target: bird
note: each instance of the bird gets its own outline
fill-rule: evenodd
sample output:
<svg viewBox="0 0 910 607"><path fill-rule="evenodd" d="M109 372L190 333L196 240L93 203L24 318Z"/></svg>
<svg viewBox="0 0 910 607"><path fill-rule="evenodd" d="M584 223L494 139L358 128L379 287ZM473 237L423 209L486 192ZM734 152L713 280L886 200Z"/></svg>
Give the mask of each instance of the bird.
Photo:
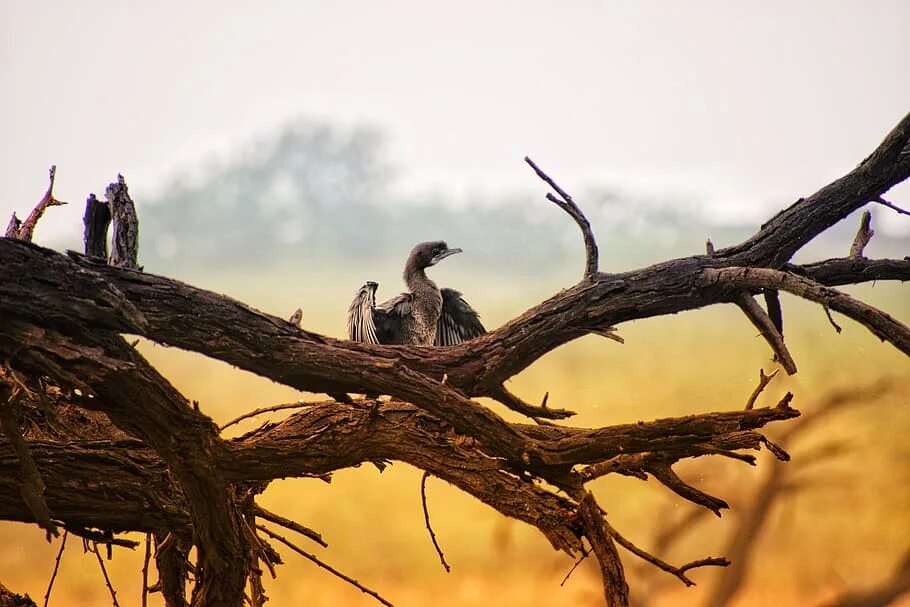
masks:
<svg viewBox="0 0 910 607"><path fill-rule="evenodd" d="M451 255L463 252L461 248L449 248L444 240L418 243L409 253L402 276L410 292L402 293L377 306L375 296L379 283L368 281L360 289L349 307L347 323L349 340L377 344L429 345L442 346L455 345L486 333L477 313L465 300L460 292L447 288L439 289L424 271Z"/></svg>

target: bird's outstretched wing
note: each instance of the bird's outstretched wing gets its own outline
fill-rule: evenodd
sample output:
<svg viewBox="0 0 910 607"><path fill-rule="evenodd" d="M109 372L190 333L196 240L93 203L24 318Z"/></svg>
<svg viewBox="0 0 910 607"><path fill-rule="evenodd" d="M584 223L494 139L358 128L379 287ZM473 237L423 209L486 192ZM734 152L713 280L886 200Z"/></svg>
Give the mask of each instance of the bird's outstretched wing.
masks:
<svg viewBox="0 0 910 607"><path fill-rule="evenodd" d="M375 344L380 344L374 319L375 293L378 284L374 282L367 282L360 289L349 307L347 322L349 340Z"/></svg>
<svg viewBox="0 0 910 607"><path fill-rule="evenodd" d="M376 328L376 332L380 343L387 344L403 344L402 327L402 319L411 314L411 293L402 293L378 305L374 310L373 318Z"/></svg>
<svg viewBox="0 0 910 607"><path fill-rule="evenodd" d="M460 292L452 289L442 288L441 293L443 302L434 346L447 346L454 345L481 335L487 332L479 320L479 314L465 301Z"/></svg>

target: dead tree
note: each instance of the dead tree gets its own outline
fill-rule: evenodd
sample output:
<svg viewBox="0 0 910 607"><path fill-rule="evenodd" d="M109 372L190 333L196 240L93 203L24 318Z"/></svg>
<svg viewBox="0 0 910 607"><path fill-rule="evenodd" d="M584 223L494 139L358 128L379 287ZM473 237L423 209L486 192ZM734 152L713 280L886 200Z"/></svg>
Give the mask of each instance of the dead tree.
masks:
<svg viewBox="0 0 910 607"><path fill-rule="evenodd" d="M572 412L529 403L506 390L504 382L559 345L593 332L616 340L617 324L717 304L737 304L766 339L787 373L797 371L783 339L780 289L853 319L906 354L910 354L910 330L891 316L834 288L872 280L907 280L910 260L869 260L855 246L851 256L803 265L790 264L791 257L813 238L868 202L884 203L883 194L910 175L910 115L906 116L858 168L777 214L749 239L735 246L617 274L599 272L596 243L586 218L573 199L529 159L530 166L556 191L546 197L566 211L581 227L587 252L582 280L480 338L449 348L364 345L322 336L223 296L137 269L135 216L122 178L109 191L108 204L91 199L86 212L86 255L53 252L17 238L0 239L0 404L8 419L0 449L0 519L39 523L50 535L62 528L96 545L125 544L115 533L139 530L156 539L159 589L170 606L240 606L247 586L254 606L266 600L258 577L281 562L271 542L283 542L305 557L328 566L265 523L284 527L320 543L317 532L257 506L255 498L273 478L323 475L364 462L404 461L456 486L505 515L535 526L555 548L574 556L593 554L600 566L607 605L628 605L628 590L616 544L690 585L689 572L696 567L728 564L718 556L675 567L633 544L609 524L586 483L611 472L653 479L684 498L719 515L728 504L693 487L672 470L681 459L717 455L755 463L755 456L741 452L766 447L782 461L789 456L760 432L767 423L797 418L790 393L776 405L591 429L553 424ZM155 342L197 352L303 391L334 395L331 400L307 405L286 420L228 441L197 403L190 403L127 342L122 334L141 335ZM489 396L531 418L529 423L508 423L472 398ZM97 205L113 206L116 251L104 260L108 213ZM350 394L383 394L391 400L351 398ZM344 578L384 603L388 601L349 578ZM194 585L189 600L183 591L190 576ZM763 294L767 309L754 301ZM193 546L197 561L187 560Z"/></svg>

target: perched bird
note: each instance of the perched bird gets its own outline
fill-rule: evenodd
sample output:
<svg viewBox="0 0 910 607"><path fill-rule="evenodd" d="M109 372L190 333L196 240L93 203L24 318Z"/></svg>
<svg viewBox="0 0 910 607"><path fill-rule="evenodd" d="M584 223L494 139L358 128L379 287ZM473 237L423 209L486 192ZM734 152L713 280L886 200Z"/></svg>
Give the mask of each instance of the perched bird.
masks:
<svg viewBox="0 0 910 607"><path fill-rule="evenodd" d="M452 255L463 251L458 248L449 248L444 241L418 243L412 250L405 265L403 277L409 290L377 306L375 302L375 294L378 284L374 282L365 283L355 297L348 311L348 332L350 340L376 344L454 345L486 333L478 315L456 290L444 288L440 290L426 275L425 269Z"/></svg>

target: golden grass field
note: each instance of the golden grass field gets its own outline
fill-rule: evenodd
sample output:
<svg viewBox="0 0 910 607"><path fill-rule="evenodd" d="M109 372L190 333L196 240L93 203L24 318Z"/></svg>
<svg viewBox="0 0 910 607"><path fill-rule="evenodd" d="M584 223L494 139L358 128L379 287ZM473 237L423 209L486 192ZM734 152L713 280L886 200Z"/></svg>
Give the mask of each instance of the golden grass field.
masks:
<svg viewBox="0 0 910 607"><path fill-rule="evenodd" d="M792 448L794 468L801 453L827 440L843 439L851 450L807 472L805 489L788 495L771 511L745 587L733 605L815 605L847 588L876 584L910 546L910 361L848 319L839 319L844 333L835 334L820 307L784 296L786 336L801 372L790 378L778 377L762 396L758 406L773 404L786 389L795 392L794 407L806 410L832 390L869 384L885 376L894 379L894 389L873 403L833 417ZM453 569L449 575L441 569L423 525L418 471L398 462L381 474L371 465L336 473L330 486L318 480L276 480L262 498L264 506L321 531L330 548L306 547L401 607L431 605L469 606L601 605L600 583L594 562L585 562L562 588L560 584L573 560L555 552L534 529L505 518L438 479L428 481L429 507L438 538ZM558 349L512 380L511 390L533 402L550 392L549 404L579 411L572 424L594 426L742 407L755 385L759 368L771 369L770 351L752 327L732 305L620 325L624 346L592 335ZM283 318L302 306L306 328L341 337L347 301L363 278L323 270L318 279L293 284L276 274L264 278L232 274L189 277L197 285L226 293ZM252 408L300 398L300 393L200 356L144 342L139 347L161 372L220 423ZM683 477L730 501L732 508L722 519L706 517L665 557L677 563L721 554L725 539L771 464L771 455L762 451L757 469L738 462L707 459L678 467ZM690 507L658 484L624 477L599 479L592 487L616 528L646 549L664 521L680 515ZM41 602L59 545L44 542L43 533L30 525L0 524L0 582ZM287 564L279 568L277 580L264 580L272 605L375 605L375 601L286 550L280 550ZM50 605L74 607L111 604L95 559L71 536ZM489 278L467 293L492 328L571 282L569 278L529 285L519 297ZM698 570L691 575L699 585L689 590L659 571L642 570L635 558L623 553L632 588L665 588L656 605L700 605L721 571ZM115 549L109 568L121 605L138 605L142 550ZM849 289L910 323L910 300L905 286L881 284ZM238 434L266 420L267 416L234 427ZM396 293L397 282L388 279L379 295ZM161 605L160 595L152 595L151 605Z"/></svg>

